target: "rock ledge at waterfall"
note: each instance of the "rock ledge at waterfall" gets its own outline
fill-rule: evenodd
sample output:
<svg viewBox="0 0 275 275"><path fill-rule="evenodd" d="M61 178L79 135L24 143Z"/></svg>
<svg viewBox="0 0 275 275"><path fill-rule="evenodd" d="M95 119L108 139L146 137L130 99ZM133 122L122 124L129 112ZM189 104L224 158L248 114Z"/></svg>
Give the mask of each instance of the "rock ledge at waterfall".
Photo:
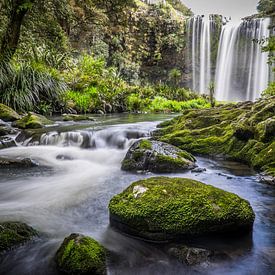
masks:
<svg viewBox="0 0 275 275"><path fill-rule="evenodd" d="M135 182L121 193L112 198L109 205L110 217L110 225L127 234L150 240L157 241L165 241L174 239L195 237L200 235L217 234L226 234L251 231L255 216L249 202L236 195L191 179L179 178L155 177Z"/></svg>

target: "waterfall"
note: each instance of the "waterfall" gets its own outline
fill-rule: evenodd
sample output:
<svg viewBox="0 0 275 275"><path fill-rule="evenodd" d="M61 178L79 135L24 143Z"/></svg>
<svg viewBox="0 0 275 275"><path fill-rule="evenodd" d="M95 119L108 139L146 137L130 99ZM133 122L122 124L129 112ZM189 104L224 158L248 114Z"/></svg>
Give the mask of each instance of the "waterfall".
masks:
<svg viewBox="0 0 275 275"><path fill-rule="evenodd" d="M253 100L257 99L268 84L269 68L267 61L268 53L261 53L261 45L256 42L269 36L269 32L268 28L269 24L269 19L252 19L236 24L229 22L223 27L220 39L216 70L216 98L219 100L230 100L234 101Z"/></svg>
<svg viewBox="0 0 275 275"><path fill-rule="evenodd" d="M194 90L194 91L198 91L202 94L207 92L209 84L213 78L211 71L212 64L211 63L211 35L214 29L213 27L215 23L213 15L207 16L198 15L189 19L187 26L187 34L189 43L187 46L187 59L188 65L186 66L191 66L191 82L188 86Z"/></svg>

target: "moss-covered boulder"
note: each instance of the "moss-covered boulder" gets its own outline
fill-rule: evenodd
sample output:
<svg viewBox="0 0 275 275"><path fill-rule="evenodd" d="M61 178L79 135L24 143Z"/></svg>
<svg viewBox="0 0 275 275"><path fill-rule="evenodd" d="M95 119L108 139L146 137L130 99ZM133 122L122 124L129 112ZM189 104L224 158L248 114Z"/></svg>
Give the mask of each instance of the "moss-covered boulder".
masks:
<svg viewBox="0 0 275 275"><path fill-rule="evenodd" d="M5 105L0 103L0 119L2 119L4 121L14 121L20 119L20 115L12 109L9 107Z"/></svg>
<svg viewBox="0 0 275 275"><path fill-rule="evenodd" d="M110 218L110 225L126 233L146 239L150 240L159 241L181 238L187 238L216 233L236 233L249 231L252 228L255 216L249 202L236 195L191 179L179 178L155 177L135 182L120 194L113 197L110 202L109 206Z"/></svg>
<svg viewBox="0 0 275 275"><path fill-rule="evenodd" d="M185 110L182 115L160 125L158 130L154 134L155 139L174 145L182 149L194 154L206 155L223 157L236 160L250 165L254 168L267 174L267 175L275 177L275 97L270 97L259 100L254 103L250 102L246 102L235 104L229 104L210 109L198 110Z"/></svg>
<svg viewBox="0 0 275 275"><path fill-rule="evenodd" d="M54 122L41 115L30 112L31 113L29 113L21 119L14 122L13 125L14 126L23 129L36 129L45 127L46 125L50 125L54 124Z"/></svg>
<svg viewBox="0 0 275 275"><path fill-rule="evenodd" d="M30 240L38 234L36 230L24 223L18 222L2 222L4 223L0 223L0 253L1 253L14 247L24 243Z"/></svg>
<svg viewBox="0 0 275 275"><path fill-rule="evenodd" d="M16 158L4 157L0 157L0 168L25 168L38 166L38 163L29 158Z"/></svg>
<svg viewBox="0 0 275 275"><path fill-rule="evenodd" d="M130 147L122 163L122 170L129 171L146 171L164 173L175 172L179 172L196 167L195 162L195 158L190 154L176 147L163 142L148 140L143 139L136 142Z"/></svg>
<svg viewBox="0 0 275 275"><path fill-rule="evenodd" d="M80 274L92 274L99 275L106 274L106 252L105 248L92 238L78 234L71 234L69 237L65 238L61 246L56 253L55 260L58 268L62 273L79 275Z"/></svg>

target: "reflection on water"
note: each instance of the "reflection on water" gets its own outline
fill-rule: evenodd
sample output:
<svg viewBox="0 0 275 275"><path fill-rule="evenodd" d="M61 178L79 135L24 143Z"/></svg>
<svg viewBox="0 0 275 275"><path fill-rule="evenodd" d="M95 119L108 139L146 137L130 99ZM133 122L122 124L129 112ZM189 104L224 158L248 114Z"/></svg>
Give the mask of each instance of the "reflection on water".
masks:
<svg viewBox="0 0 275 275"><path fill-rule="evenodd" d="M24 146L2 150L0 155L30 157L39 162L40 166L28 169L0 169L0 220L17 220L26 222L42 232L41 237L7 254L1 261L0 274L56 274L53 256L64 237L73 232L77 232L89 235L101 241L111 252L108 268L110 274L265 274L272 274L275 261L275 214L274 187L259 183L254 172L246 166L232 162L198 158L198 165L207 169L202 173L170 174L174 176L193 178L237 194L250 201L256 214L253 235L235 239L198 239L196 245L225 252L229 256L227 260L207 266L188 267L169 257L167 253L167 244L152 244L127 237L109 228L108 205L110 198L121 191L133 181L154 175L152 174L130 174L120 170L120 163L131 143L137 138L148 136L157 124L156 120L163 120L166 116L125 116L99 118L93 127L90 123L59 123L58 127L47 129L47 133L41 132L38 139L39 146ZM86 141L94 146L83 146L79 139L80 133L88 137Z"/></svg>

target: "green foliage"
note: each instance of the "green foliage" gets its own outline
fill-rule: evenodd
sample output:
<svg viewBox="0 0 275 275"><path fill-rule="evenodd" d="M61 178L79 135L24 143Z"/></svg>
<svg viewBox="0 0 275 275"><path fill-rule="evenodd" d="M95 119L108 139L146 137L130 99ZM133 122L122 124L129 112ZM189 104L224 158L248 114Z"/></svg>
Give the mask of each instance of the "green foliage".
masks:
<svg viewBox="0 0 275 275"><path fill-rule="evenodd" d="M269 14L271 14L275 12L275 4L274 0L260 0L257 7L258 11L268 15Z"/></svg>
<svg viewBox="0 0 275 275"><path fill-rule="evenodd" d="M21 111L35 110L38 105L42 102L45 101L54 106L58 100L61 94L65 91L66 87L65 83L58 77L58 74L53 71L49 71L46 67L36 64L32 65L28 63L13 64L9 63L1 63L0 68L0 88L1 92L0 97L0 102L11 107L16 110Z"/></svg>
<svg viewBox="0 0 275 275"><path fill-rule="evenodd" d="M275 82L271 82L273 83L270 83L266 90L263 91L262 96L266 97L271 96L275 96Z"/></svg>

